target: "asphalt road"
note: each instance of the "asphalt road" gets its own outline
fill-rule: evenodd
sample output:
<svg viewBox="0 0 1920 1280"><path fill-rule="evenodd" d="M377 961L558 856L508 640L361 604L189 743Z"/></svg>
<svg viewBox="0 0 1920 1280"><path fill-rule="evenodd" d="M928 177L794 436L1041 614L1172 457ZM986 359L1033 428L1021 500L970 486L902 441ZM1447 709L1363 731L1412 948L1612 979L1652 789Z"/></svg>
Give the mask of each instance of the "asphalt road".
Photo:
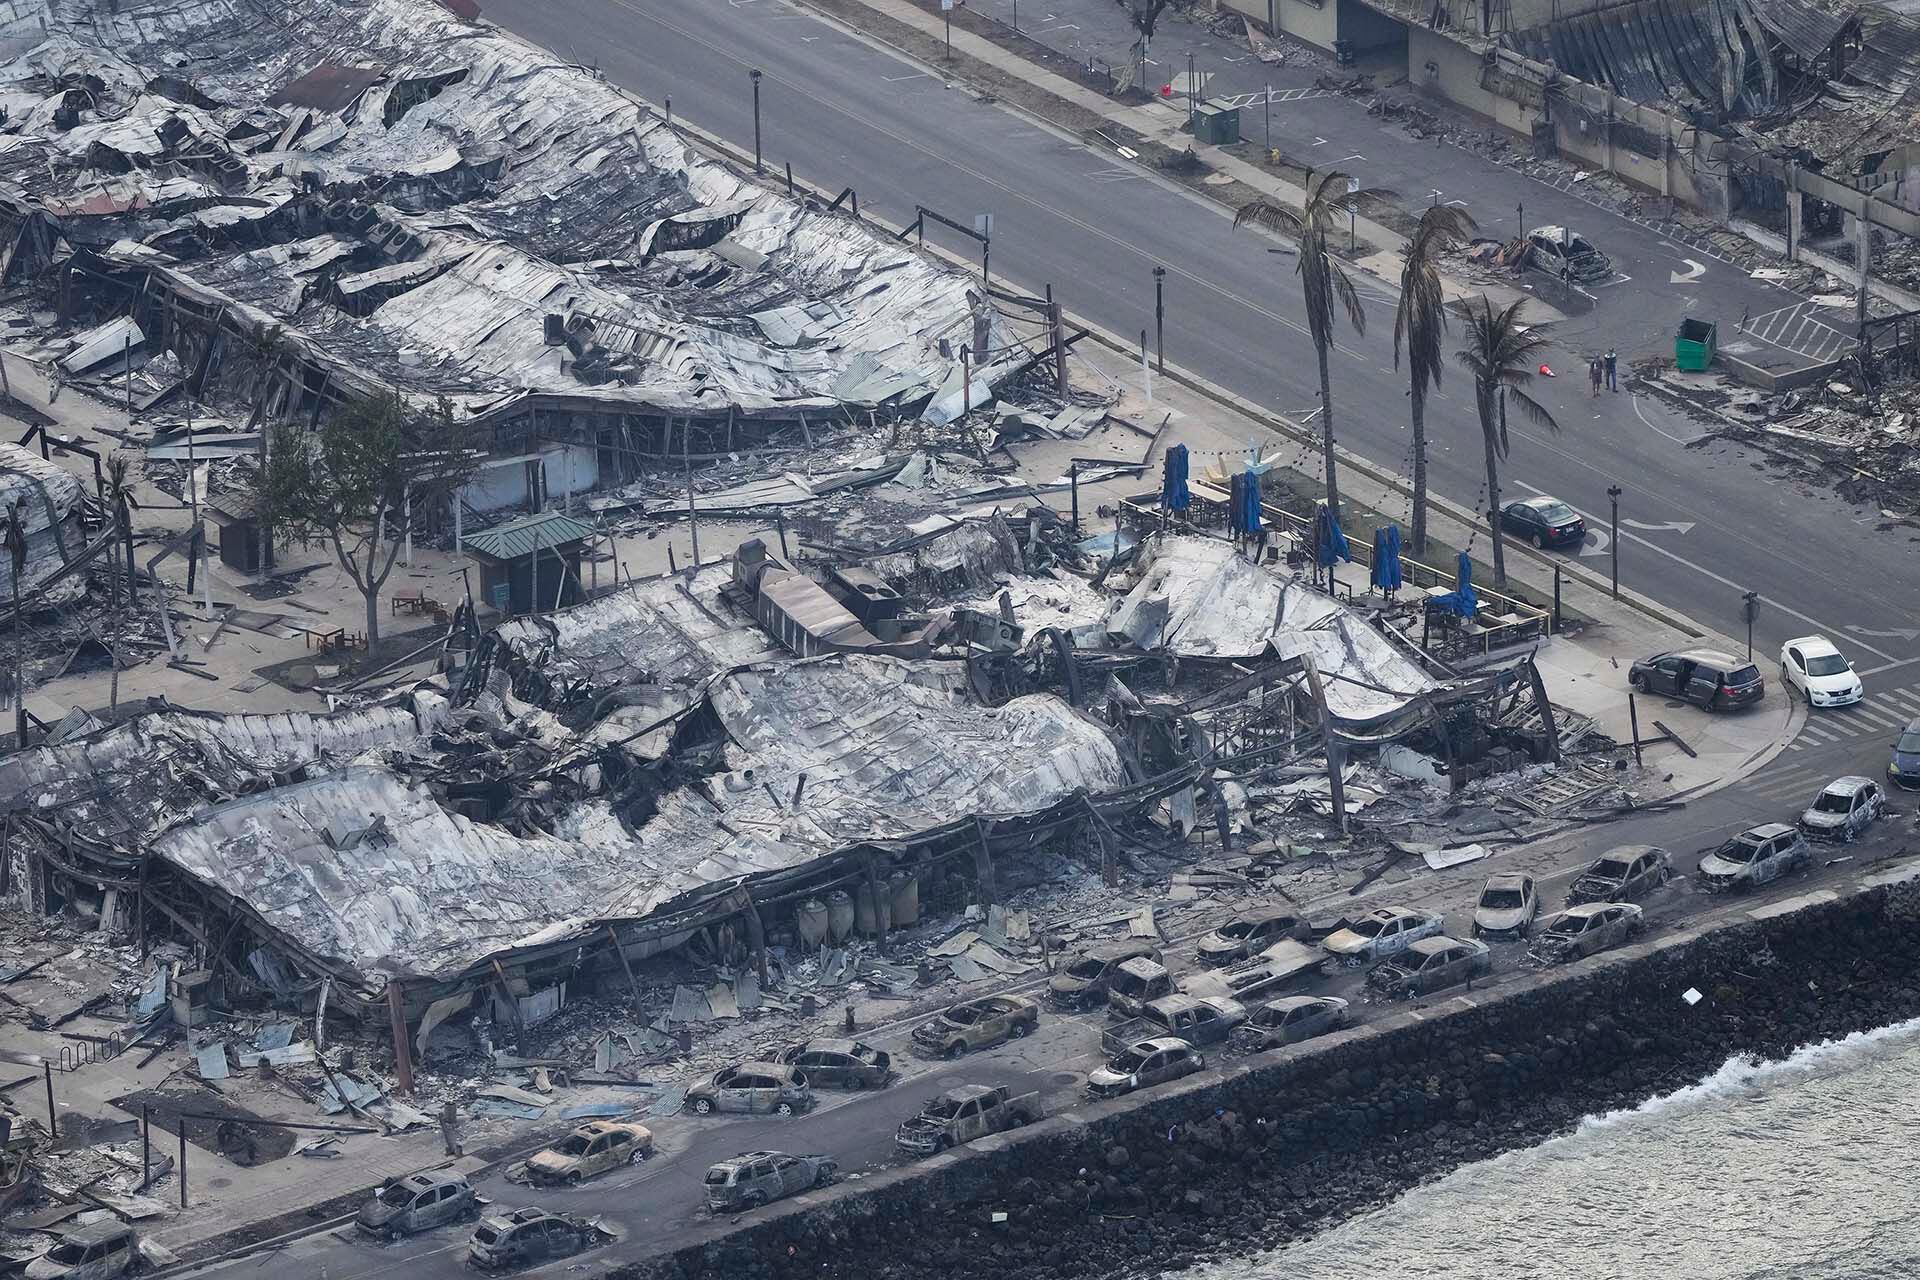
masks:
<svg viewBox="0 0 1920 1280"><path fill-rule="evenodd" d="M896 226L910 220L917 202L960 218L994 213L994 276L1033 290L1052 282L1071 310L1123 334L1152 323L1151 266L1168 264L1169 352L1174 361L1254 401L1300 416L1317 404L1317 381L1290 264L1208 202L972 95L781 0L493 0L486 16L566 56L592 59L609 78L658 103L670 94L675 114L749 147L754 134L747 69L762 68L763 138L768 160L831 189L855 185L863 212ZM1920 660L1908 602L1915 577L1909 535L1875 533L1876 514L1772 473L1751 453L1727 444L1688 449L1701 429L1648 396L1589 394L1574 369L1538 387L1564 430L1517 426L1507 496L1546 490L1604 518L1608 484L1622 484L1622 581L1737 635L1742 589L1759 588L1767 601L1755 634L1762 649L1816 629L1851 643L1866 668ZM1510 210L1520 190L1533 220L1574 221L1607 246L1624 278L1600 291L1600 309L1561 328L1572 348L1551 358L1560 368L1612 343L1626 359L1667 349L1679 318L1698 312L1727 318L1781 304L1785 296L1717 262L1691 287L1668 283L1687 255L1644 228L1508 171L1474 171L1475 158L1449 149L1433 160L1459 174L1458 197ZM1332 376L1341 443L1394 467L1407 459L1404 380L1392 370L1389 290L1368 287L1373 322L1364 336L1343 332ZM1432 409L1435 488L1458 501L1478 505L1482 464L1469 393L1455 374ZM1366 154L1381 129L1353 105L1326 98L1309 102L1314 112L1344 112L1346 131L1328 145ZM1368 172L1369 180L1415 189L1428 178L1406 166ZM956 252L978 248L953 236Z"/></svg>
<svg viewBox="0 0 1920 1280"><path fill-rule="evenodd" d="M1079 1104L1086 1072L1099 1063L1100 1013L1065 1016L1046 1011L1032 1036L953 1062L925 1062L910 1054L911 1022L862 1029L861 1037L892 1053L905 1078L881 1092L823 1094L823 1106L792 1119L676 1116L651 1121L658 1153L645 1164L601 1177L579 1188L536 1190L511 1184L496 1173L476 1184L502 1210L530 1205L602 1216L621 1238L587 1256L590 1266L682 1245L731 1225L702 1209L700 1177L712 1162L741 1151L760 1149L833 1153L845 1178L900 1161L890 1141L895 1126L937 1092L960 1083L1004 1083L1017 1092L1040 1091L1049 1113ZM1558 909L1571 882L1594 857L1617 844L1656 843L1672 852L1678 879L1643 902L1652 930L1682 927L1806 894L1847 867L1907 851L1920 795L1894 792L1895 813L1851 847L1820 847L1815 868L1746 898L1708 898L1693 883L1698 856L1740 830L1765 821L1793 820L1831 778L1853 772L1881 778L1895 726L1920 714L1920 677L1910 687L1877 686L1860 707L1817 713L1807 734L1758 774L1677 810L1583 828L1557 838L1497 853L1484 861L1396 884L1381 882L1360 900L1340 895L1304 906L1303 915L1362 911L1389 904L1444 911L1450 934L1467 937L1480 884L1493 871L1524 871L1536 877L1544 910ZM458 1225L394 1244L361 1239L349 1227L296 1240L273 1255L273 1265L334 1280L472 1275L463 1262L469 1227ZM1191 943L1228 912L1223 908L1180 915L1167 955L1176 975L1195 969ZM1342 972L1313 981L1307 990L1349 997L1360 1022L1404 1007L1362 995L1362 974ZM1533 971L1523 943L1495 945L1495 973L1475 989L1497 988ZM258 1276L262 1260L257 1255L195 1270L202 1277ZM521 1274L573 1274L581 1258ZM1032 991L1045 979L1031 976L1012 989ZM1438 1005L1453 993L1441 992L1425 1000Z"/></svg>

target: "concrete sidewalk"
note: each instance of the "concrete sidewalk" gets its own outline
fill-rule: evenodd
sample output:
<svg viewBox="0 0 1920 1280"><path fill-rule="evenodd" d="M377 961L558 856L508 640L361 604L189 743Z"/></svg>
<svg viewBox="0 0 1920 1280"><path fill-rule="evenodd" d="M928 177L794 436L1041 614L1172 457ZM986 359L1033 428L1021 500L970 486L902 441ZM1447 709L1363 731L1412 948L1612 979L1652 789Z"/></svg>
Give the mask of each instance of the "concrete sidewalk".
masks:
<svg viewBox="0 0 1920 1280"><path fill-rule="evenodd" d="M1508 540L1506 548L1509 592L1542 607L1551 607L1557 567L1563 612L1585 620L1533 651L1553 702L1593 718L1600 731L1623 743L1632 739L1626 675L1633 661L1652 653L1703 644L1740 655L1742 644L1628 590L1614 600L1605 581L1571 557ZM1115 413L1148 434L1161 430L1143 479L1081 486L1083 526L1090 510L1155 487L1159 458L1171 444L1187 444L1196 477L1214 464L1231 471L1247 459L1251 443L1266 457L1280 450L1317 484L1317 439L1312 433L1172 377L1155 377L1150 405L1141 363L1110 346L1082 342L1075 350L1090 373L1122 393ZM1725 716L1662 698L1638 698L1641 739L1662 736L1652 721L1657 715L1693 752L1666 741L1646 750L1640 789L1644 798L1717 789L1752 773L1785 748L1805 721L1805 707L1775 690L1757 709ZM1400 478L1343 453L1340 471L1345 526L1351 540L1366 544L1375 526L1386 521L1407 527L1412 501ZM1480 568L1490 559L1486 526L1452 503L1436 498L1429 505L1429 537L1444 546L1468 551ZM1064 473L1068 453L1087 454L1086 442L1014 446L1025 471L1051 452ZM1126 440L1108 438L1116 457L1129 451ZM1067 496L1053 493L1050 503L1065 510ZM1484 590L1490 586L1490 571L1475 581ZM1363 572L1354 567L1341 576L1359 579Z"/></svg>

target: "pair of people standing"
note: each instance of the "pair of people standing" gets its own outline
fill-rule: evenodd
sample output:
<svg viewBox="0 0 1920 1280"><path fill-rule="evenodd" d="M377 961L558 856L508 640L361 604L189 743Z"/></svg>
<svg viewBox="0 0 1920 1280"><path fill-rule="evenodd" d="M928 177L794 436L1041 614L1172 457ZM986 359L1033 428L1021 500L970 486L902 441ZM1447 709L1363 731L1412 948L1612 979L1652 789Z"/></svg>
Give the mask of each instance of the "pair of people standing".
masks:
<svg viewBox="0 0 1920 1280"><path fill-rule="evenodd" d="M1602 388L1603 381L1608 390L1617 392L1617 353L1610 347L1604 356L1592 358L1589 363L1590 394L1597 396Z"/></svg>

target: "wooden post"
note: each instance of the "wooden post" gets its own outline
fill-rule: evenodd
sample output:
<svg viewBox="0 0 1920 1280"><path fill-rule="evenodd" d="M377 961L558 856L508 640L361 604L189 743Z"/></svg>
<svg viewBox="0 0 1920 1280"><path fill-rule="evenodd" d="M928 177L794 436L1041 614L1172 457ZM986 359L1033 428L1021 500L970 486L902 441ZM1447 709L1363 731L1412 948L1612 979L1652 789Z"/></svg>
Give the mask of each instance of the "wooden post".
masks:
<svg viewBox="0 0 1920 1280"><path fill-rule="evenodd" d="M624 973L636 1016L640 1015L642 1000L634 973L613 927L610 923L606 930L609 941Z"/></svg>
<svg viewBox="0 0 1920 1280"><path fill-rule="evenodd" d="M526 1045L526 1027L517 1000L512 991L503 968L497 959L492 959L491 964L497 977L501 998L506 1001L516 1030L516 1048L524 1056Z"/></svg>
<svg viewBox="0 0 1920 1280"><path fill-rule="evenodd" d="M1630 693L1628 697L1632 742L1635 758L1636 768L1642 764L1642 751L1640 735L1638 729L1636 700L1634 694Z"/></svg>
<svg viewBox="0 0 1920 1280"><path fill-rule="evenodd" d="M45 1086L48 1117L48 1130L50 1136L57 1139L59 1134L52 1075L52 1060L43 1060L45 1075Z"/></svg>
<svg viewBox="0 0 1920 1280"><path fill-rule="evenodd" d="M992 905L996 895L994 871L988 840L989 823L976 815L975 822L977 841L974 855L980 902L982 906Z"/></svg>
<svg viewBox="0 0 1920 1280"><path fill-rule="evenodd" d="M178 1148L177 1167L179 1179L179 1205L182 1210L188 1208L187 1174L187 1151L186 1120L184 1116L176 1114L176 1123L178 1131Z"/></svg>
<svg viewBox="0 0 1920 1280"><path fill-rule="evenodd" d="M404 1008L404 990L402 982L390 979L387 985L387 994L394 1047L396 1070L400 1092L412 1097L415 1090L411 1056L411 1048Z"/></svg>
<svg viewBox="0 0 1920 1280"><path fill-rule="evenodd" d="M1300 659L1317 712L1321 736L1327 759L1331 798L1340 831L1344 836L1349 833L1348 815L1345 808L1342 769L1344 752L1342 743L1334 736L1331 719L1326 702L1324 687L1317 669L1309 656L1302 654Z"/></svg>
<svg viewBox="0 0 1920 1280"><path fill-rule="evenodd" d="M755 959L757 970L763 990L770 982L763 921L751 896L743 887L742 896L745 906L743 913L747 929L750 949Z"/></svg>

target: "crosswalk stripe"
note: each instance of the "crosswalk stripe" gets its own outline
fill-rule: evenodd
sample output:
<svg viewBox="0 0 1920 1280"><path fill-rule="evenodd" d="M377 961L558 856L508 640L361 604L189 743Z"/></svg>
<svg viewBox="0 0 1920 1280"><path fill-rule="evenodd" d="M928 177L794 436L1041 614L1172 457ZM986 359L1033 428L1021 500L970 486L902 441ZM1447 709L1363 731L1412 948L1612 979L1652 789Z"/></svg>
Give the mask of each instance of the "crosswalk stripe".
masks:
<svg viewBox="0 0 1920 1280"><path fill-rule="evenodd" d="M1880 708L1859 707L1854 710L1853 714L1870 722L1885 730L1898 729L1904 722L1888 711Z"/></svg>
<svg viewBox="0 0 1920 1280"><path fill-rule="evenodd" d="M1889 691L1882 695L1883 700L1899 708L1909 717L1920 716L1920 695L1902 689Z"/></svg>
<svg viewBox="0 0 1920 1280"><path fill-rule="evenodd" d="M1802 734L1813 737L1817 740L1830 743L1839 740L1839 736L1823 725L1810 720L1803 727Z"/></svg>

